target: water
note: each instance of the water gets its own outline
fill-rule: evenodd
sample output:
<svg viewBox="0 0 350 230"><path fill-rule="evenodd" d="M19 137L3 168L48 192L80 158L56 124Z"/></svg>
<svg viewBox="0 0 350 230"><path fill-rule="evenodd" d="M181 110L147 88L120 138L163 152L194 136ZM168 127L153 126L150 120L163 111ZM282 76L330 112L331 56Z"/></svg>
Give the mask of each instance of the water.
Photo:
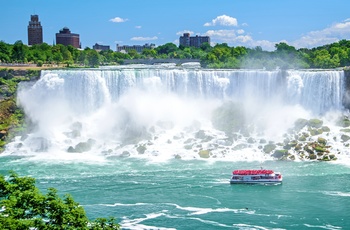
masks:
<svg viewBox="0 0 350 230"><path fill-rule="evenodd" d="M171 66L129 67L94 70L67 70L43 71L41 79L32 86L23 85L18 94L18 100L36 126L28 135L18 136L8 145L0 158L0 173L5 174L10 170L36 178L38 187L44 191L49 187L56 187L60 194L70 193L85 209L89 218L114 216L124 229L322 229L350 229L350 195L350 154L348 141L343 141L340 136L348 134L334 122L341 115L348 115L341 104L344 94L344 75L342 71L288 71L284 73L276 71L230 70L203 70L195 67L188 69ZM333 162L324 162L299 159L296 150L289 153L296 156L296 161L276 161L273 156L262 151L262 139L276 143L282 142L286 138L293 139L299 133L290 133L290 129L298 118L319 118L331 130L315 136L310 136L308 141L315 141L319 137L325 138L332 154L339 159ZM249 135L238 132L232 136L212 126L212 112L228 101L240 102L251 130ZM282 172L284 178L283 185L229 185L229 179L234 169L254 169L262 167ZM201 158L199 153L204 150L209 152L209 158ZM77 148L84 144L86 150L73 152L68 150ZM306 128L299 132L309 132Z"/></svg>
<svg viewBox="0 0 350 230"><path fill-rule="evenodd" d="M56 187L61 194L70 193L85 209L90 218L113 216L117 218L124 229L282 229L348 229L350 225L349 215L350 203L350 168L342 165L318 162L278 162L274 161L258 162L233 162L193 160L192 161L174 160L162 163L152 163L136 159L109 159L103 163L92 164L70 162L32 161L28 158L4 157L0 160L3 166L0 172L5 174L8 169L16 170L20 175L29 175L37 178L37 185L43 190L49 187ZM239 168L257 168L261 166L283 172L284 178L283 185L230 185L229 181L231 170Z"/></svg>

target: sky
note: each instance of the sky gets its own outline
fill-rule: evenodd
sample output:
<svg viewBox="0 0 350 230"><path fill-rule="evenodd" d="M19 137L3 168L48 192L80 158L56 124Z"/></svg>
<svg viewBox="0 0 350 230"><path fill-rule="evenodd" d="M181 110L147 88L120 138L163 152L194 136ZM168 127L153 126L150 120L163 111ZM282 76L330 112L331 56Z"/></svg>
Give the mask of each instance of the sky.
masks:
<svg viewBox="0 0 350 230"><path fill-rule="evenodd" d="M157 46L171 42L178 45L180 36L187 32L194 36L209 36L212 44L226 43L230 46L260 47L269 51L275 50L275 44L284 42L297 48L310 48L332 43L344 39L350 39L350 0L0 0L0 40L12 44L19 40L28 45L27 28L31 15L37 14L43 28L43 41L51 45L55 43L55 34L64 27L68 27L72 33L79 34L82 48L88 47L92 48L93 44L109 45L112 50L116 50L116 45L141 45L153 43Z"/></svg>

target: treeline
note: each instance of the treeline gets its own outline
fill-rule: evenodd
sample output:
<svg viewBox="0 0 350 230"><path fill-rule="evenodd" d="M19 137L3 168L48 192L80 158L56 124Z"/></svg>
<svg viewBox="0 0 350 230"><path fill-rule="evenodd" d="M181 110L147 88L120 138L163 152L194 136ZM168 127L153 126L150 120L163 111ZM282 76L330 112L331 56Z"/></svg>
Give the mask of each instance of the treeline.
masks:
<svg viewBox="0 0 350 230"><path fill-rule="evenodd" d="M121 64L127 59L165 59L169 58L180 59L199 59L203 67L212 68L240 68L271 69L280 68L284 69L293 68L333 68L350 66L350 40L341 40L341 41L319 47L308 49L306 48L298 49L283 42L276 44L274 51L264 51L261 47L249 48L241 46L231 47L224 43L213 46L205 42L200 48L179 46L172 43L167 43L152 49L144 49L142 53L137 53L136 50L131 50L127 53L115 52L111 50L98 52L89 48L82 50L77 49L72 46L56 45L49 45L45 43L39 45L27 46L22 41L18 41L13 44L8 44L0 40L0 62L5 63L31 63L40 66L48 64L64 65L74 67L96 67L102 65L108 65Z"/></svg>

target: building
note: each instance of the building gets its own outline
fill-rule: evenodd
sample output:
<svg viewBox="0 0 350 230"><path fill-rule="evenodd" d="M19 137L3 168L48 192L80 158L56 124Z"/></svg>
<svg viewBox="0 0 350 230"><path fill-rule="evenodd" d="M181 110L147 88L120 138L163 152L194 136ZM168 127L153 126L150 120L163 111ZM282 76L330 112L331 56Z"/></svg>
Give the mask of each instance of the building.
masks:
<svg viewBox="0 0 350 230"><path fill-rule="evenodd" d="M130 51L131 50L136 50L138 54L139 53L143 53L141 52L145 49L151 49L155 48L155 44L147 44L140 46L142 45L135 45L129 46L127 45L119 46L119 44L117 44L116 49L117 52L124 52L126 53Z"/></svg>
<svg viewBox="0 0 350 230"><path fill-rule="evenodd" d="M208 36L199 36L197 35L193 37L190 37L190 33L184 33L182 37L181 35L179 39L179 44L185 46L191 46L199 48L203 43L209 43L210 45L210 37Z"/></svg>
<svg viewBox="0 0 350 230"><path fill-rule="evenodd" d="M29 21L28 30L28 45L42 44L43 42L43 32L42 28L38 15L31 15L31 21Z"/></svg>
<svg viewBox="0 0 350 230"><path fill-rule="evenodd" d="M71 45L76 48L81 48L79 34L75 34L70 32L69 28L65 27L58 32L60 33L56 33L56 44L61 44L66 46Z"/></svg>
<svg viewBox="0 0 350 230"><path fill-rule="evenodd" d="M100 45L96 43L95 44L93 47L94 50L99 51L105 51L110 50L110 46L104 45Z"/></svg>

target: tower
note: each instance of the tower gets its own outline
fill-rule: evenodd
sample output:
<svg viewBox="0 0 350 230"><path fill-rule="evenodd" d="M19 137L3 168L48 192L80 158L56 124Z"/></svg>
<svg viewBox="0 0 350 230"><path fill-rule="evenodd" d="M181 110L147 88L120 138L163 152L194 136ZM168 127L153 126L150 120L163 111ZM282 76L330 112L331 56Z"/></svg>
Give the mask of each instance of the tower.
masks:
<svg viewBox="0 0 350 230"><path fill-rule="evenodd" d="M43 36L41 23L40 23L38 15L31 15L31 21L29 21L28 30L28 45L42 44L43 42Z"/></svg>

